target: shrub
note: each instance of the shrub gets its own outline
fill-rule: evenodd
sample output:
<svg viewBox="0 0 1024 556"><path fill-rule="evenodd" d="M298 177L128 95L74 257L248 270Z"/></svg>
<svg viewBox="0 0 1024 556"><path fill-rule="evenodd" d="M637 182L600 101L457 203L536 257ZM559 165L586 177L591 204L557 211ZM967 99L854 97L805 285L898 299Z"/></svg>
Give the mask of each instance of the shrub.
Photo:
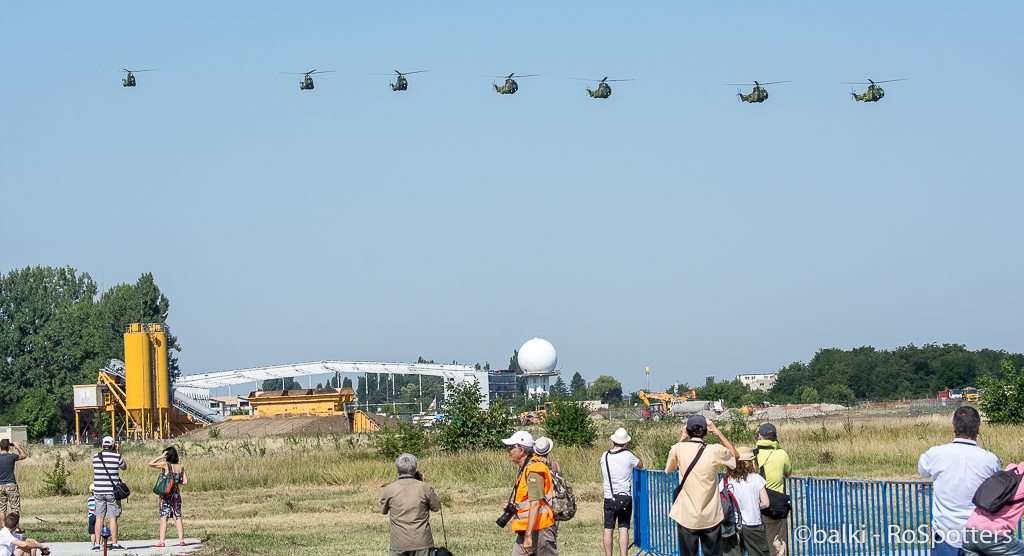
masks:
<svg viewBox="0 0 1024 556"><path fill-rule="evenodd" d="M403 453L409 453L419 458L425 454L429 447L429 438L421 426L412 424L400 419L393 425L388 425L376 434L374 444L379 454L386 460L393 461Z"/></svg>
<svg viewBox="0 0 1024 556"><path fill-rule="evenodd" d="M546 417L544 424L545 433L556 442L568 446L590 446L598 436L593 422L589 417L589 411L581 404L569 402L555 402L554 411Z"/></svg>
<svg viewBox="0 0 1024 556"><path fill-rule="evenodd" d="M511 419L506 405L500 400L495 400L487 411L478 408L483 401L483 395L479 391L478 381L464 382L451 386L449 394L442 406L442 416L437 426L438 430L437 440L443 449L448 450L475 449L501 446L501 439L507 437L514 430L515 422Z"/></svg>
<svg viewBox="0 0 1024 556"><path fill-rule="evenodd" d="M221 435L221 431L217 428L211 428L208 433L209 438L212 439L219 439Z"/></svg>
<svg viewBox="0 0 1024 556"><path fill-rule="evenodd" d="M820 399L817 390L811 387L808 387L803 390L801 397L801 402L804 404L815 404L819 403Z"/></svg>
<svg viewBox="0 0 1024 556"><path fill-rule="evenodd" d="M979 377L978 384L982 392L980 396L980 405L989 423L1024 424L1024 368L1017 370L1011 360L1005 359L1002 362L1002 378L996 378L985 376Z"/></svg>
<svg viewBox="0 0 1024 556"><path fill-rule="evenodd" d="M65 463L58 451L53 469L44 473L44 477L42 480L45 485L41 492L43 496L63 496L71 494L68 482L68 477L73 473L66 469Z"/></svg>
<svg viewBox="0 0 1024 556"><path fill-rule="evenodd" d="M744 414L738 410L730 409L729 411L731 419L727 423L724 419L716 421L716 424L731 443L735 446L749 446L753 445L756 438L753 430L749 427Z"/></svg>
<svg viewBox="0 0 1024 556"><path fill-rule="evenodd" d="M856 401L854 392L847 386L839 384L831 384L824 389L822 396L823 402L838 404L849 407L855 405Z"/></svg>

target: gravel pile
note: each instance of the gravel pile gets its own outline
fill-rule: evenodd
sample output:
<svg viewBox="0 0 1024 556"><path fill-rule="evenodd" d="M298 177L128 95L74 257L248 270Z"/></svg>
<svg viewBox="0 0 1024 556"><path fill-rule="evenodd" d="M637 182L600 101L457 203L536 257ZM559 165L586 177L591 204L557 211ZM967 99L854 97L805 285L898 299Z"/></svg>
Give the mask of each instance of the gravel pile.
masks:
<svg viewBox="0 0 1024 556"><path fill-rule="evenodd" d="M839 411L848 409L844 406L836 404L832 404L822 403L820 406L820 410L824 412Z"/></svg>
<svg viewBox="0 0 1024 556"><path fill-rule="evenodd" d="M790 416L793 418L801 418L820 417L826 414L812 407L805 407L797 410Z"/></svg>
<svg viewBox="0 0 1024 556"><path fill-rule="evenodd" d="M761 411L757 412L754 416L756 420L766 420L770 421L790 418L790 414L785 410L781 408L773 406Z"/></svg>

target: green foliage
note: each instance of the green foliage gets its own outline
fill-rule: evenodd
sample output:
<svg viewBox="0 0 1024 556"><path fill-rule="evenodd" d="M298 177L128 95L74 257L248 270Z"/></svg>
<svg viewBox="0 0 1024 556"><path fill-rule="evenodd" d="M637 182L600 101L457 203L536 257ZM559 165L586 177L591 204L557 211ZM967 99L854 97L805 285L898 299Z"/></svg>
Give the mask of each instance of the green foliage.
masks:
<svg viewBox="0 0 1024 556"><path fill-rule="evenodd" d="M571 379L569 386L571 396L575 399L581 399L587 395L586 383L579 372L576 372Z"/></svg>
<svg viewBox="0 0 1024 556"><path fill-rule="evenodd" d="M590 446L597 437L596 427L589 417L589 412L582 404L569 402L555 402L553 413L548 414L543 425L546 434L556 442L568 446Z"/></svg>
<svg viewBox="0 0 1024 556"><path fill-rule="evenodd" d="M801 397L801 403L806 404L815 404L819 403L820 399L817 390L809 386L802 391Z"/></svg>
<svg viewBox="0 0 1024 556"><path fill-rule="evenodd" d="M0 418L3 423L16 423L27 427L27 434L30 439L37 439L54 436L66 430L66 423L60 418L60 411L53 397L41 388L36 388L6 412Z"/></svg>
<svg viewBox="0 0 1024 556"><path fill-rule="evenodd" d="M777 404L799 402L804 389L809 386L823 393L829 385L842 385L851 389L855 399L881 400L934 397L938 391L969 386L981 387L980 377L1002 378L1002 360L1009 360L1019 369L1024 363L1024 355L988 349L969 351L961 344L926 344L920 347L910 345L890 350L880 350L867 346L850 350L824 349L817 352L808 364L796 362L780 370L771 393L771 401Z"/></svg>
<svg viewBox="0 0 1024 556"><path fill-rule="evenodd" d="M509 418L508 408L501 399L494 400L487 411L483 411L479 408L484 396L480 393L478 381L458 383L450 387L448 397L442 405L443 418L439 419L437 440L443 449L452 450L475 449L497 447L501 446L500 440L508 436L514 431L515 422Z"/></svg>
<svg viewBox="0 0 1024 556"><path fill-rule="evenodd" d="M728 411L732 419L728 421L722 420L715 421L719 428L730 442L735 446L753 446L756 440L756 436L755 432L748 424L743 413L737 410L733 409Z"/></svg>
<svg viewBox="0 0 1024 556"><path fill-rule="evenodd" d="M37 267L11 271L0 276L0 408L5 408L9 417L14 405L28 397L34 388L42 388L52 396L51 404L72 403L72 385L94 383L98 369L104 366L108 359L124 359L123 333L127 324L137 322L166 324L170 304L154 282L152 274L143 274L135 284L119 284L102 293L89 275L71 268ZM169 367L173 380L179 373L175 352L180 350L175 336L168 335Z"/></svg>
<svg viewBox="0 0 1024 556"><path fill-rule="evenodd" d="M221 437L221 433L220 429L216 428L211 428L208 433L209 438L214 439L219 439Z"/></svg>
<svg viewBox="0 0 1024 556"><path fill-rule="evenodd" d="M376 434L374 444L379 454L386 460L393 461L403 453L409 453L419 458L423 456L429 448L429 437L421 426L400 419L395 421L393 425L389 425Z"/></svg>
<svg viewBox="0 0 1024 556"><path fill-rule="evenodd" d="M263 391L291 390L298 390L303 388L300 384L291 377L279 379L271 379L263 380L260 385L260 390Z"/></svg>
<svg viewBox="0 0 1024 556"><path fill-rule="evenodd" d="M823 402L843 405L849 407L856 404L855 396L852 390L847 386L840 384L829 384L824 390L821 397Z"/></svg>
<svg viewBox="0 0 1024 556"><path fill-rule="evenodd" d="M605 375L601 375L594 381L589 390L590 399L595 400L599 399L604 403L616 403L621 400L622 390L621 383L611 376Z"/></svg>
<svg viewBox="0 0 1024 556"><path fill-rule="evenodd" d="M57 453L53 469L45 472L42 481L45 485L41 490L42 496L61 496L70 495L71 493L68 483L68 479L72 473L70 470L66 469L65 463L58 451Z"/></svg>
<svg viewBox="0 0 1024 556"><path fill-rule="evenodd" d="M352 387L353 384L351 378L347 377L344 377L342 383L342 388L347 387ZM335 385L337 384L335 379Z"/></svg>
<svg viewBox="0 0 1024 556"><path fill-rule="evenodd" d="M1017 425L1024 424L1024 368L1019 368L1009 359L1004 359L1001 364L1001 372L999 377L981 377L978 384L982 392L980 396L980 406L988 421L996 423L1003 423Z"/></svg>
<svg viewBox="0 0 1024 556"><path fill-rule="evenodd" d="M730 381L715 382L696 389L697 399L711 401L722 399L726 407L736 407L744 405L744 399L752 394L752 391L738 379Z"/></svg>
<svg viewBox="0 0 1024 556"><path fill-rule="evenodd" d="M743 395L740 401L740 406L760 406L769 399L769 393L761 390L752 390Z"/></svg>
<svg viewBox="0 0 1024 556"><path fill-rule="evenodd" d="M553 386L551 392L553 397L566 398L570 397L570 392L564 381L562 380L561 376L559 376Z"/></svg>

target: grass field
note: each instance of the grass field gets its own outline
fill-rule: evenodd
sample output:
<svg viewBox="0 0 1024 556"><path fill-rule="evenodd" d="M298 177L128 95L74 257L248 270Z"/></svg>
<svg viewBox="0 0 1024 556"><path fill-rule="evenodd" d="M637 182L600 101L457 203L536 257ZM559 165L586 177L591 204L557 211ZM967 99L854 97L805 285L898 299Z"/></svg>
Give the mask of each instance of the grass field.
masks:
<svg viewBox="0 0 1024 556"><path fill-rule="evenodd" d="M368 435L323 435L249 439L175 441L191 481L183 490L186 535L205 539L207 552L238 554L285 554L313 550L318 554L387 554L388 518L379 514L380 488L395 479L394 465L377 456ZM780 438L793 460L796 476L918 480L916 467L918 456L931 446L952 440L950 412L912 418L900 413L855 411L826 419L777 422ZM513 534L493 524L509 492L516 471L503 451L451 454L435 452L422 457L420 468L442 498L449 540L456 555L503 554L510 550ZM30 459L16 465L23 502L24 527L31 536L52 541L85 540L87 487L92 477L89 464L93 448L30 446ZM561 525L558 544L565 555L602 555L601 473L596 462L609 443L600 439L592 448L578 449L556 446L552 457L559 461L576 492L579 510L576 518ZM150 491L156 472L144 465L167 444L152 442L125 445L122 451L130 467L123 477L134 490L120 522L121 537L128 539L156 538L158 529L156 498ZM678 423L641 424L629 425L636 451L651 468L663 465L666 452L682 430ZM983 425L980 443L1006 462L1024 460L1024 427ZM69 461L71 497L40 497L45 472L52 470L57 453ZM618 424L601 423L601 439L606 439ZM443 543L439 518L435 515L432 522L438 544ZM750 444L756 423L749 424Z"/></svg>

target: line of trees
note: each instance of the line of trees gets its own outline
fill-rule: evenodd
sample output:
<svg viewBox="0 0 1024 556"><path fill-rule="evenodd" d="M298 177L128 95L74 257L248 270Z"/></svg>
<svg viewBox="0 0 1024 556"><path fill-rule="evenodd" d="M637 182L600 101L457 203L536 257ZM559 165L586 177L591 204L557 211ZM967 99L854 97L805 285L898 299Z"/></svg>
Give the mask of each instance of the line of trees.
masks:
<svg viewBox="0 0 1024 556"><path fill-rule="evenodd" d="M110 359L124 359L123 335L127 324L137 322L166 324L170 303L156 285L152 274L144 274L133 284L118 284L102 292L90 275L69 267L62 268L37 266L16 270L0 275L0 422L25 424L30 437L37 438L70 432L74 422L72 385L96 383L98 370ZM181 352L176 337L168 334L168 364L172 379L180 374L176 352Z"/></svg>

